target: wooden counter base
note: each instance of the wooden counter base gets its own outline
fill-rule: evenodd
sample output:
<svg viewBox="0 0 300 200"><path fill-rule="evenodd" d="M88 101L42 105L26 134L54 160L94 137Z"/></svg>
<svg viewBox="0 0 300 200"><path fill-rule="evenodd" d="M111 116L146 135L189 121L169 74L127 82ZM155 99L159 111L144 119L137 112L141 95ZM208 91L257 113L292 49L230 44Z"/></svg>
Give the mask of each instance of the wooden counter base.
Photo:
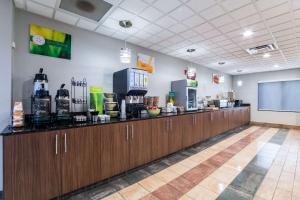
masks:
<svg viewBox="0 0 300 200"><path fill-rule="evenodd" d="M180 150L237 127L250 123L250 107L242 107L240 108L229 109L212 112L196 113L185 115L137 121L125 123L119 123L97 126L52 131L45 134L32 133L26 134L14 135L3 137L4 149L4 200L31 200L35 199L44 200L54 198L92 184L134 168L145 164L162 157Z"/></svg>

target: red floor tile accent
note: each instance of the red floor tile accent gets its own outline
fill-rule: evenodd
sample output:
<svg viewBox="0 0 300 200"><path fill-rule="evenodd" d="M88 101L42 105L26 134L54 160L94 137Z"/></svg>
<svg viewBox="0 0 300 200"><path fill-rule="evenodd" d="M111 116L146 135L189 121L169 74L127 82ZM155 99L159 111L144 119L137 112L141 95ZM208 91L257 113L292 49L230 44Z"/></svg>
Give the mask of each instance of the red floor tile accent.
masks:
<svg viewBox="0 0 300 200"><path fill-rule="evenodd" d="M269 128L265 127L262 127L246 136L217 154L211 157L197 166L186 172L180 176L173 180L167 184L162 186L156 190L141 199L146 200L150 199L157 200L153 197L155 197L161 200L173 200L178 199L181 197L201 182L207 177L231 158L264 133Z"/></svg>
<svg viewBox="0 0 300 200"><path fill-rule="evenodd" d="M177 190L173 187L168 184L167 184L161 187L157 190L152 193L154 196L161 200L173 200L178 199L185 194Z"/></svg>
<svg viewBox="0 0 300 200"><path fill-rule="evenodd" d="M191 190L194 186L194 184L186 179L182 176L179 177L171 181L169 184L170 185L179 191L183 192L181 193L186 193Z"/></svg>

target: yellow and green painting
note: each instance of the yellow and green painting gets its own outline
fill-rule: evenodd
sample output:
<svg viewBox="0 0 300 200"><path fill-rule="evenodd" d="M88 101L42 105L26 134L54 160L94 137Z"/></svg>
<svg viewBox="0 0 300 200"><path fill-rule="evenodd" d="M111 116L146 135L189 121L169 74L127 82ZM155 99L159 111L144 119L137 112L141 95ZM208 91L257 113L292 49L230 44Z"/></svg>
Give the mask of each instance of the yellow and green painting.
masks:
<svg viewBox="0 0 300 200"><path fill-rule="evenodd" d="M30 45L29 49L30 53L35 54L53 57L57 58L70 59L71 59L71 35L69 34L64 33L48 28L33 24L30 24Z"/></svg>

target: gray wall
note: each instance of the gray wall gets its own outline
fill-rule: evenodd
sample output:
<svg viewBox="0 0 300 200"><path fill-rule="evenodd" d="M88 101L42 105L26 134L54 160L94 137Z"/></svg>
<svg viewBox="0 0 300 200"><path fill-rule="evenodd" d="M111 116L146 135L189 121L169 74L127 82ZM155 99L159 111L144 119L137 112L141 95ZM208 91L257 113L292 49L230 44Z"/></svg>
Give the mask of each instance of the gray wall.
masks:
<svg viewBox="0 0 300 200"><path fill-rule="evenodd" d="M273 72L258 73L238 76L233 76L233 86L236 93L237 98L243 99L246 102L251 103L251 120L255 122L262 122L273 123L293 125L300 125L300 113L284 112L260 111L259 112L257 108L258 98L258 81L272 81L281 80L300 79L300 69L294 69L292 70L285 70ZM237 84L239 80L243 81L243 86L238 88Z"/></svg>
<svg viewBox="0 0 300 200"><path fill-rule="evenodd" d="M0 131L4 129L10 122L11 110L11 85L12 63L12 49L11 47L13 31L13 14L14 10L12 0L0 0L0 25L1 29L0 46L0 89L1 93L0 104ZM0 190L4 189L3 188L3 172L2 174L3 168L2 161L3 157L2 146L2 137L0 137Z"/></svg>
<svg viewBox="0 0 300 200"><path fill-rule="evenodd" d="M13 73L13 100L21 100L26 103L27 112L30 104L29 97L32 91L32 79L34 74L38 71L39 67L44 66L49 79L50 94L54 95L60 84L65 82L69 88L69 83L72 76L79 78L86 77L88 81L89 85L100 85L104 87L106 91L112 91L112 76L113 72L122 69L119 59L119 49L124 46L124 42L67 25L19 10L16 10L15 31L16 50L15 51L15 65ZM35 23L44 26L54 28L60 31L66 32L72 34L72 60L57 59L49 57L34 55L28 53L28 28L30 23ZM135 63L135 55L138 52L154 56L156 60L156 70L155 74L150 76L149 91L148 95L157 95L161 97L162 106L165 102L165 97L170 89L170 82L173 80L184 79L183 70L189 63L183 60L164 55L144 48L133 45L129 45L134 56L131 63ZM226 75L226 83L218 86L212 84L212 70L197 65L197 70L199 85L199 96L214 95L230 90L232 86L232 79L230 75Z"/></svg>

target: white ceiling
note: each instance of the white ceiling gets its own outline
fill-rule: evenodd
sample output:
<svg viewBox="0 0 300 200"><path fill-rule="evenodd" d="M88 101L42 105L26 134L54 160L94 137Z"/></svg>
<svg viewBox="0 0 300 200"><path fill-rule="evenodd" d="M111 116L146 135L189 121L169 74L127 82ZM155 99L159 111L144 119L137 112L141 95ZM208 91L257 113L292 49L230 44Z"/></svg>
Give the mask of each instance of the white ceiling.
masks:
<svg viewBox="0 0 300 200"><path fill-rule="evenodd" d="M66 11L59 9L60 0L14 0L16 7L66 23L130 42L156 51L180 58L231 74L238 74L287 69L292 68L300 68L300 0L106 0L114 5L110 12L98 22L92 21ZM275 42L279 47L278 51L271 52L271 58L264 58L260 55L250 56L244 49ZM118 25L118 20L130 19L133 23L133 28L126 30ZM245 30L252 30L255 34L249 38L242 37ZM196 48L195 53L186 53L187 48ZM225 65L217 65L221 61L226 61ZM280 65L279 69L273 66ZM238 73L241 68L243 72Z"/></svg>

